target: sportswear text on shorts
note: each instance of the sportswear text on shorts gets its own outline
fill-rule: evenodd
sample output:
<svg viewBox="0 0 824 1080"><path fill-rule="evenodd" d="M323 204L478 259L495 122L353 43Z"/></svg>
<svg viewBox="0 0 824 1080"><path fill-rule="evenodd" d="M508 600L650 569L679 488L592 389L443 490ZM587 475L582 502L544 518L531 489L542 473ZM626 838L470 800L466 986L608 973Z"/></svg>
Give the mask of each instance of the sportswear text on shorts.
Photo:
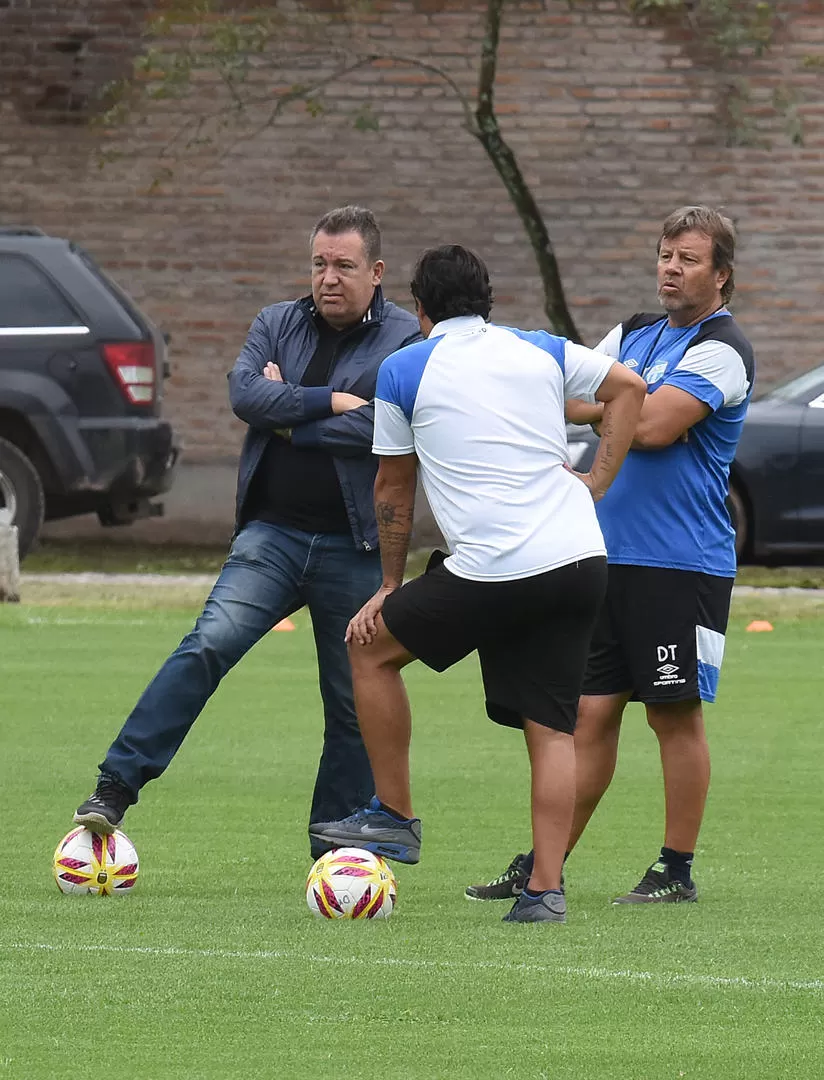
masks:
<svg viewBox="0 0 824 1080"><path fill-rule="evenodd" d="M696 572L653 567L609 564L606 598L595 628L583 688L584 694L601 695L632 692L632 699L648 703L680 702L698 698L709 703L715 700L724 649L733 579Z"/></svg>

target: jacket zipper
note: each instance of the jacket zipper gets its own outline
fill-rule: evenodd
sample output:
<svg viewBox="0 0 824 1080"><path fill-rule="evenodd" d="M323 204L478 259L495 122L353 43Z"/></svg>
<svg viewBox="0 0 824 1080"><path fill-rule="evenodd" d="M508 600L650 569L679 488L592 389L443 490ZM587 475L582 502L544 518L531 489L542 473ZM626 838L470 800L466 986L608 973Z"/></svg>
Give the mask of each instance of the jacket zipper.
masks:
<svg viewBox="0 0 824 1080"><path fill-rule="evenodd" d="M377 320L370 319L367 323L362 323L348 331L336 346L333 352L328 371L328 377L330 378L338 358L338 352L344 341L365 328L377 324ZM363 536L365 529L357 514L357 504L354 498L347 500L344 496L344 503L351 529L355 524L359 533ZM362 539L359 544L365 552L371 552L373 549L366 539ZM339 481L343 487L342 477L335 464L336 471ZM355 520L350 517L349 502L353 505L352 514ZM353 534L353 540L357 547L357 541Z"/></svg>

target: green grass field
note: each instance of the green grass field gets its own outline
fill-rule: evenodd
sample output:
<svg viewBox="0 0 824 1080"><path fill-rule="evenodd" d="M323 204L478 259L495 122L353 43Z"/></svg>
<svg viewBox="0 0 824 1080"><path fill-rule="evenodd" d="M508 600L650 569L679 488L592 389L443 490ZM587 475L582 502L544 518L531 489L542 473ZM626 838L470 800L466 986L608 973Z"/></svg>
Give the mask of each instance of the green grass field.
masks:
<svg viewBox="0 0 824 1080"><path fill-rule="evenodd" d="M424 820L423 862L399 869L399 908L385 925L316 922L305 906L303 887L309 863L305 821L320 742L320 712L307 615L300 612L295 633L270 634L225 681L164 778L148 787L124 823L141 856L141 877L133 896L108 900L60 896L51 877L51 853L93 783L96 764L150 675L191 625L193 611L121 605L109 608L19 605L0 608L3 858L0 879L0 1077L34 1080L79 1075L167 1078L423 1078L551 1080L726 1080L824 1076L824 961L822 955L824 809L821 658L824 619L817 607L798 620L785 604L772 634L745 634L746 612L731 626L720 703L709 711L715 777L696 867L699 904L648 909L612 908L609 899L635 884L661 842L662 799L655 744L638 711L628 714L618 776L581 847L567 865L568 925L511 926L500 923L507 906L466 902L463 885L494 875L527 843L527 767L521 739L485 721L474 659L440 677L422 669L408 673L415 718L413 775L417 811Z"/></svg>

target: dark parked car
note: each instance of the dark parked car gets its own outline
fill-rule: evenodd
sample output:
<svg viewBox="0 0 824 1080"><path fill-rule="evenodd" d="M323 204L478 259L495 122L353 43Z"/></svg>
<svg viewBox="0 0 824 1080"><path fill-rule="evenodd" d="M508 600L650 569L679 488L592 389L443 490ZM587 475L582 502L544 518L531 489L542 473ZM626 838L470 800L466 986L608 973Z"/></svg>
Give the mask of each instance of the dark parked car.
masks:
<svg viewBox="0 0 824 1080"><path fill-rule="evenodd" d="M163 380L167 373L166 343L162 334L80 246L29 227L0 227L0 521L18 525L21 557L28 551L44 520L95 512L104 525L124 524L162 511L162 505L150 501L170 487L179 450L170 423L160 417Z"/></svg>
<svg viewBox="0 0 824 1080"><path fill-rule="evenodd" d="M729 508L736 531L736 545L741 561L774 562L792 558L824 557L824 367L819 367L770 390L750 406L731 473ZM588 429L569 425L568 432L571 459L576 469L589 468L597 440Z"/></svg>

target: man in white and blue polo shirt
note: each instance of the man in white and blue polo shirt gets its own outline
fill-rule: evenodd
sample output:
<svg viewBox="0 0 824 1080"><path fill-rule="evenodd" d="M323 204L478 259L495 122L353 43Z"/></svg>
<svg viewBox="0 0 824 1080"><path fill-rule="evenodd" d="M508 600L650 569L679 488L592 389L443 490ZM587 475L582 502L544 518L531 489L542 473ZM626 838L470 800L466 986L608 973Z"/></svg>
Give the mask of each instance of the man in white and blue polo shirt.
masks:
<svg viewBox="0 0 824 1080"><path fill-rule="evenodd" d="M576 730L577 802L568 850L572 850L613 777L623 712L629 700L641 700L660 743L666 803L664 842L659 857L635 887L614 903L691 902L698 895L690 872L709 785L710 765L701 702L715 700L736 565L734 535L726 505L729 475L755 378L752 348L725 306L732 294L735 237L732 222L708 207L692 206L675 211L664 223L658 249L658 296L666 315L637 315L612 330L597 347L640 375L649 388L633 444L618 478L596 509L609 556L608 594L594 634ZM531 857L517 856L505 873L487 885L469 886L466 895L477 900L515 896L528 878ZM570 420L600 427L600 408L580 402L567 407Z"/></svg>
<svg viewBox="0 0 824 1080"><path fill-rule="evenodd" d="M629 447L647 389L637 375L606 356L550 334L507 329L487 323L492 299L486 266L462 246L448 246L423 254L411 285L424 340L384 360L376 389L374 451L380 458L375 495L384 586L351 621L347 635L359 723L375 777L376 795L371 804L345 819L311 826L311 835L324 843L362 847L407 863L419 861L420 821L413 816L409 783L410 713L400 670L416 658L439 672L478 650L489 717L494 721L524 730L532 771L532 805L535 858L531 876L506 922L564 922L567 909L560 876L574 809L574 727L590 639L606 584L605 551L593 504L610 486ZM418 472L450 554L432 559L424 575L402 586ZM574 398L603 403L601 443L590 473L581 476L568 470L564 402Z"/></svg>

